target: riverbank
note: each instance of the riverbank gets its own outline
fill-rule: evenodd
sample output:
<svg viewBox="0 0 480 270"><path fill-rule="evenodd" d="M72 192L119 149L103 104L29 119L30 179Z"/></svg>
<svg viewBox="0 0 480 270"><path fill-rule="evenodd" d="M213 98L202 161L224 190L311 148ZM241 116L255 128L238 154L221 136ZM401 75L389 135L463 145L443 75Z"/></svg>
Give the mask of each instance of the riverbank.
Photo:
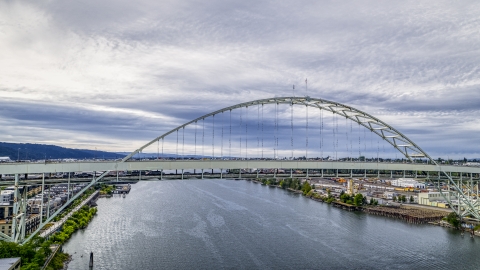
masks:
<svg viewBox="0 0 480 270"><path fill-rule="evenodd" d="M61 246L69 239L73 232L86 227L96 213L97 209L86 204L97 198L99 193L92 188L85 193L82 197L77 199L68 207L66 211L57 217L55 222L45 224L46 229L26 243L22 245L10 242L0 241L0 258L20 257L22 262L22 269L55 269L53 270L66 269L70 256L62 251Z"/></svg>
<svg viewBox="0 0 480 270"><path fill-rule="evenodd" d="M457 229L459 229L445 221L447 214L452 212L444 209L433 209L424 207L409 205L378 205L378 201L371 199L369 205L363 197L361 202L354 204L354 197L345 194L340 196L340 200L335 198L328 191L327 196L321 195L313 190L305 191L305 189L299 181L295 182L293 179L289 180L290 186L281 185L285 180L281 180L279 185L277 179L261 179L250 180L246 180L272 187L281 188L290 192L301 194L308 198L318 202L327 203L344 210L353 211L361 211L371 215L383 216L388 218L397 219L413 224L428 224ZM475 235L480 235L480 232L474 232ZM463 229L466 231L470 231L470 229ZM293 184L295 188L290 187Z"/></svg>

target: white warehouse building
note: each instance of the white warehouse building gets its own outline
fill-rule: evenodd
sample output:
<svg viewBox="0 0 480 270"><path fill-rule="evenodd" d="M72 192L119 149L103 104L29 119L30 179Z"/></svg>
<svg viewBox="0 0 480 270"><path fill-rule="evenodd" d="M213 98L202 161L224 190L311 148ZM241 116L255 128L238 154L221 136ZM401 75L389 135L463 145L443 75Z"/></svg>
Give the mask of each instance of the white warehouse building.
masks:
<svg viewBox="0 0 480 270"><path fill-rule="evenodd" d="M391 180L390 182L392 186L405 187L417 188L421 189L425 189L425 185L424 183L420 183L417 181L413 179L405 178L398 178L400 179Z"/></svg>

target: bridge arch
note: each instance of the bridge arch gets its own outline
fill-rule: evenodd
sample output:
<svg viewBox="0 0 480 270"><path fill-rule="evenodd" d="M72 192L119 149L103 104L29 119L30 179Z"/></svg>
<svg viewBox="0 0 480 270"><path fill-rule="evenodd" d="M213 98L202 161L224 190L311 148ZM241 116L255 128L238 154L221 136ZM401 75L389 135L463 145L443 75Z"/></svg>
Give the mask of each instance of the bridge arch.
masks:
<svg viewBox="0 0 480 270"><path fill-rule="evenodd" d="M135 155L156 142L175 132L204 119L221 113L238 109L258 105L279 104L301 105L315 108L333 113L346 118L360 125L369 130L391 145L410 161L415 158L425 158L432 164L438 165L432 158L415 143L395 128L381 120L365 112L350 106L340 103L324 99L307 97L277 97L257 100L246 102L223 108L199 117L181 125L157 137L128 155L121 162L126 161Z"/></svg>

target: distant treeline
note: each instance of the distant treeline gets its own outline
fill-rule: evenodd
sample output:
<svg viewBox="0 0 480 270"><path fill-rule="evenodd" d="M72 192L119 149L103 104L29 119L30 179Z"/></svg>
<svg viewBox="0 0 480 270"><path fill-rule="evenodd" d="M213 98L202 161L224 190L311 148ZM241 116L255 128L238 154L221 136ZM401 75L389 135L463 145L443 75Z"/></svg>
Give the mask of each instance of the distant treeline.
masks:
<svg viewBox="0 0 480 270"><path fill-rule="evenodd" d="M69 158L74 159L112 159L124 157L125 155L109 152L81 149L74 149L61 147L53 145L33 144L25 143L27 144L0 142L0 157L8 157L12 160L33 160L56 159L65 159Z"/></svg>

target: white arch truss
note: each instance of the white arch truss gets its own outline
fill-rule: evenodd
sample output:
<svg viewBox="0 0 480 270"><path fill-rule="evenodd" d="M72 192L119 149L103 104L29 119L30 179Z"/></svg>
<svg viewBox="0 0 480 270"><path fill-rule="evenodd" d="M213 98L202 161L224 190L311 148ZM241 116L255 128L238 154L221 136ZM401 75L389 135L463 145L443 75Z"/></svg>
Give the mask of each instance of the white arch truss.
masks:
<svg viewBox="0 0 480 270"><path fill-rule="evenodd" d="M125 157L122 162L127 160L154 143L177 131L182 129L189 125L224 112L246 107L258 105L277 104L283 104L300 105L312 107L331 112L344 117L361 125L377 135L390 144L409 160L412 161L412 158L426 158L433 164L437 163L416 144L396 129L379 119L367 113L357 109L337 102L316 98L312 98L308 97L279 97L264 99L241 103L231 106L206 114L177 127L157 137Z"/></svg>

